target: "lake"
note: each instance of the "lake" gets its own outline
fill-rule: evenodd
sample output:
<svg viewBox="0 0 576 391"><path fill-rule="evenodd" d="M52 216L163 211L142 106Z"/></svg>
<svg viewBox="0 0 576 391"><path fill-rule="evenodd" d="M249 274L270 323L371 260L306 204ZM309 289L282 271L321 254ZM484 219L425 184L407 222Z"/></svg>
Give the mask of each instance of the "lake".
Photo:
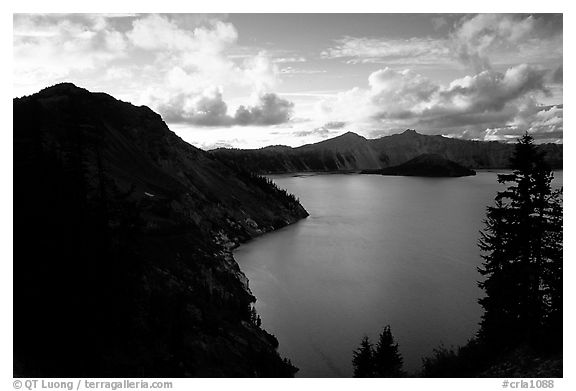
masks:
<svg viewBox="0 0 576 391"><path fill-rule="evenodd" d="M296 195L310 214L308 218L288 227L253 240L236 250L235 257L249 280L252 292L257 297L256 308L262 319L262 326L277 337L280 343L279 352L299 368L298 377L352 377L352 352L357 348L363 335L368 335L374 343L382 328L389 324L404 360L406 370L413 373L421 369L422 357L430 355L434 347L463 344L476 332L482 311L476 300L483 294L476 284L480 277L476 269L482 262L477 244L487 206L492 204L496 192L503 187L496 182L496 172L480 171L476 176L457 178L422 178L348 174L293 176L271 176L277 185ZM562 170L555 173L555 187L562 185Z"/></svg>

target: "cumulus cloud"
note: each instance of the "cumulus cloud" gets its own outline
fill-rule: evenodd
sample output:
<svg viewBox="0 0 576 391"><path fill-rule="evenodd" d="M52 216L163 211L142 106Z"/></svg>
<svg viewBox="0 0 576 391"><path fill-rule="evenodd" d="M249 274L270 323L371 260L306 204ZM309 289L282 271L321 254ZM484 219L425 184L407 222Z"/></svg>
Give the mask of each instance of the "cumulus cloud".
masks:
<svg viewBox="0 0 576 391"><path fill-rule="evenodd" d="M350 64L367 63L376 63L390 65L412 66L433 65L455 66L462 64L475 72L490 69L495 65L506 65L522 63L558 62L562 55L562 15L477 14L458 18L450 17L432 17L431 22L436 30L450 28L451 33L446 36L411 37L402 39L386 37L358 37L346 36L336 39L333 45L320 53L324 59L340 59Z"/></svg>
<svg viewBox="0 0 576 391"><path fill-rule="evenodd" d="M47 85L49 81L61 80L69 75L71 71L81 71L94 69L124 56L127 42L123 34L111 28L107 18L101 15L87 15L77 14L65 20L58 15L47 14L15 14L13 19L14 25L14 31L13 44L16 79L26 83Z"/></svg>
<svg viewBox="0 0 576 391"><path fill-rule="evenodd" d="M562 107L544 109L536 103L538 97L557 97L563 80L562 55L562 15L548 15L477 14L450 20L454 25L446 38L430 38L422 37L406 39L343 37L334 46L321 53L324 58L342 59L349 63L385 63L391 65L368 75L368 88L354 88L326 99L317 106L321 116L330 120L346 120L369 128L380 127L395 130L411 127L434 133L443 133L458 137L489 139L515 137L525 131L540 135L547 132L562 134ZM471 74L446 84L439 84L411 70L398 70L399 64L423 65L461 63ZM444 29L449 21L432 19L435 29ZM556 84L548 87L547 82Z"/></svg>
<svg viewBox="0 0 576 391"><path fill-rule="evenodd" d="M292 102L281 98L273 93L267 93L260 95L254 105L240 106L232 117L228 113L228 107L223 99L222 92L217 89L204 91L201 95L193 95L179 94L166 101L159 102L155 105L167 123L182 123L200 126L212 127L243 126L261 126L281 124L290 121L294 105Z"/></svg>
<svg viewBox="0 0 576 391"><path fill-rule="evenodd" d="M264 51L248 54L239 62L227 55L237 44L238 32L233 24L227 22L223 16L154 14L142 15L76 14L15 14L14 19L14 40L15 78L18 90L30 93L40 86L50 85L60 81L72 81L91 88L114 90L118 95L123 95L123 91L118 91L118 84L132 91L132 101L157 108L162 107L170 118L201 124L225 123L227 118L220 114L225 102L217 102L218 95L205 96L205 91L223 87L228 90L243 91L244 96L259 95L272 91L278 83L280 71L271 57ZM198 98L220 106L202 109L203 103ZM99 79L99 73L105 76Z"/></svg>
<svg viewBox="0 0 576 391"><path fill-rule="evenodd" d="M300 115L312 130L300 130L321 137L350 124L357 129L395 130L410 127L425 132L486 139L510 136L525 130L548 137L562 133L563 106L549 104L562 101L562 15L497 15L433 16L429 26L432 36L396 37L335 37L327 49L317 48L321 58L305 57L303 52L281 47L265 46L266 50L238 43L240 31L223 15L149 15L15 14L14 19L14 67L16 92L33 93L43 86L66 80L94 89L108 91L125 100L148 105L160 112L168 122L206 127L257 126L276 126L297 123ZM316 61L343 61L351 64L382 63L381 69L367 75L367 85L338 92L333 89L352 80L358 67L346 66L342 74L333 74L334 67L320 66ZM443 78L455 67L468 76L442 83L424 76L442 73ZM322 68L331 70L326 75L315 79L316 92L304 90L313 73L325 73ZM291 93L280 96L274 93L283 79ZM301 111L294 116L294 104L286 99L293 95ZM236 108L243 97L251 97L252 101ZM340 85L332 76L344 79Z"/></svg>
<svg viewBox="0 0 576 391"><path fill-rule="evenodd" d="M182 28L181 24L165 15L149 15L144 18L135 20L126 35L134 46L155 55L157 69L166 75L167 86L173 91L188 92L193 89L198 91L215 86L223 85L248 87L257 92L271 89L277 84L278 68L264 51L245 56L242 64L238 64L226 54L237 42L238 32L232 24L216 19L207 19L202 25L191 28Z"/></svg>
<svg viewBox="0 0 576 391"><path fill-rule="evenodd" d="M209 90L198 96L188 96L184 94L178 94L166 102L162 102L157 106L165 121L172 123L185 123L202 126L228 126L232 123L232 119L227 115L227 104L223 101L221 91L217 90Z"/></svg>
<svg viewBox="0 0 576 391"><path fill-rule="evenodd" d="M562 20L561 15L541 15L537 16L527 15L499 14L480 14L470 17L465 17L459 22L451 36L451 43L455 53L460 61L476 71L481 71L492 67L492 60L503 62L501 58L508 58L509 53L515 53L517 61L519 56L524 63L532 59L555 58L562 54Z"/></svg>
<svg viewBox="0 0 576 391"><path fill-rule="evenodd" d="M167 16L162 15L152 14L141 19L137 19L133 22L132 29L127 34L128 39L137 47L148 50L159 50L168 51L173 50L182 51L219 52L228 45L235 42L238 37L237 31L232 24L216 20L210 20L207 27L200 26L190 30L185 29L180 27L178 23Z"/></svg>
<svg viewBox="0 0 576 391"><path fill-rule="evenodd" d="M519 122L521 108L534 101L536 95L544 95L548 93L545 83L546 71L528 65L522 64L501 72L486 70L474 75L457 79L446 85L440 85L410 70L397 71L390 68L385 68L372 73L368 79L369 89L353 89L337 95L335 99L323 101L323 113L334 120L343 120L341 113L348 117L355 108L361 114L355 121L372 121L372 126L379 124L395 130L408 127L422 129L435 133L457 133L464 134L471 138L484 138L486 129L505 124L508 128L529 130L536 133L544 131L544 127L552 125L552 121L557 121L557 116L547 122L537 116L527 117L526 122ZM540 126L535 126L537 120L542 122Z"/></svg>
<svg viewBox="0 0 576 391"><path fill-rule="evenodd" d="M368 81L370 88L369 95L374 106L380 108L376 116L381 117L402 118L410 114L409 111L419 109L419 105L429 101L432 95L440 88L428 79L410 70L397 71L387 67L372 73L369 77Z"/></svg>
<svg viewBox="0 0 576 391"><path fill-rule="evenodd" d="M293 111L294 104L287 100L281 98L277 95L272 93L267 93L260 96L257 104L250 107L241 106L238 108L234 117L236 123L240 125L274 125L283 123L289 121Z"/></svg>

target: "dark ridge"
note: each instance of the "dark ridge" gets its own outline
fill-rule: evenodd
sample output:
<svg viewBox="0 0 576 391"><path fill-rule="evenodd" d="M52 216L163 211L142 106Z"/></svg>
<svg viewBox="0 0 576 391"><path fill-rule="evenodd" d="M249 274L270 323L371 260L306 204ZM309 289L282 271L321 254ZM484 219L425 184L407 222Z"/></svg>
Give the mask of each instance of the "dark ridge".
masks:
<svg viewBox="0 0 576 391"><path fill-rule="evenodd" d="M94 93L64 82L30 96L14 99L14 375L28 377L200 377L292 376L297 369L278 355L276 338L261 329L250 308L255 300L230 250L240 243L308 216L296 198L264 178L226 165L211 155L188 144L171 132L158 114L143 106L139 108L102 93Z"/></svg>
<svg viewBox="0 0 576 391"><path fill-rule="evenodd" d="M408 129L401 133L374 139L368 139L351 132L313 144L309 144L295 148L262 148L258 150L222 149L211 151L218 159L246 170L259 173L281 173L315 171L320 172L376 170L400 165L423 154L435 154L462 166L474 169L503 169L510 167L510 159L514 150L514 145L494 141L486 142L455 139L437 135L423 135L412 129ZM562 169L562 145L554 144L542 144L537 148L545 154L545 160L554 169Z"/></svg>
<svg viewBox="0 0 576 391"><path fill-rule="evenodd" d="M365 174L375 174L401 176L445 177L456 177L476 175L475 171L462 166L439 155L435 154L423 154L403 164L378 170L371 170L361 171Z"/></svg>

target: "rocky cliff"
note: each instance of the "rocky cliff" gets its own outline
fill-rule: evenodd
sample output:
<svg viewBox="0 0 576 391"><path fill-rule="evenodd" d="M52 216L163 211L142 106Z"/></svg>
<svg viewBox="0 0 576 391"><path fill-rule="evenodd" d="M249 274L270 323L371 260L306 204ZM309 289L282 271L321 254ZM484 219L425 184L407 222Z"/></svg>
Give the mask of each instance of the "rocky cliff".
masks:
<svg viewBox="0 0 576 391"><path fill-rule="evenodd" d="M296 369L276 353L277 339L260 328L251 307L254 300L245 277L232 257L231 249L243 241L308 216L295 197L276 187L266 179L235 170L210 154L188 145L170 131L159 115L146 107L136 107L102 93L93 93L70 84L59 84L27 97L14 99L14 375L34 377L72 377L292 376Z"/></svg>
<svg viewBox="0 0 576 391"><path fill-rule="evenodd" d="M413 130L407 130L402 133L375 139L367 139L354 133L349 132L337 137L317 143L294 148L286 147L269 147L255 150L219 149L210 152L215 156L228 163L254 172L267 173L301 172L306 171L353 171L381 169L402 164L423 154L434 154L455 162L465 167L473 169L490 168L507 168L515 145L498 142L489 142L462 140L439 136L422 135ZM546 153L546 159L553 168L562 168L562 145L554 144L539 145L540 150Z"/></svg>

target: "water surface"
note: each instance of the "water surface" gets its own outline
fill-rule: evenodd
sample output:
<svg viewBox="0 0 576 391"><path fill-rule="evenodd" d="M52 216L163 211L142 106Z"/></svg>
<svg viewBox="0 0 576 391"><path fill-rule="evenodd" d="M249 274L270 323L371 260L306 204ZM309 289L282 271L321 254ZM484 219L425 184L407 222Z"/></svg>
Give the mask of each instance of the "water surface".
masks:
<svg viewBox="0 0 576 391"><path fill-rule="evenodd" d="M301 369L297 376L310 377L352 377L351 358L363 335L368 335L374 341L383 326L390 324L403 356L407 370L414 372L420 369L422 357L431 354L433 348L441 344L448 346L465 343L476 331L482 311L476 300L483 294L476 284L480 276L476 269L482 263L477 242L487 206L491 204L497 191L502 188L496 181L496 172L483 171L472 177L454 178L428 178L358 175L273 176L277 184L298 196L310 215L307 219L244 244L236 251L235 257L250 281L250 287L257 299L256 308L261 315L264 328L278 337L280 344L279 351ZM557 172L556 186L562 183L562 172Z"/></svg>

